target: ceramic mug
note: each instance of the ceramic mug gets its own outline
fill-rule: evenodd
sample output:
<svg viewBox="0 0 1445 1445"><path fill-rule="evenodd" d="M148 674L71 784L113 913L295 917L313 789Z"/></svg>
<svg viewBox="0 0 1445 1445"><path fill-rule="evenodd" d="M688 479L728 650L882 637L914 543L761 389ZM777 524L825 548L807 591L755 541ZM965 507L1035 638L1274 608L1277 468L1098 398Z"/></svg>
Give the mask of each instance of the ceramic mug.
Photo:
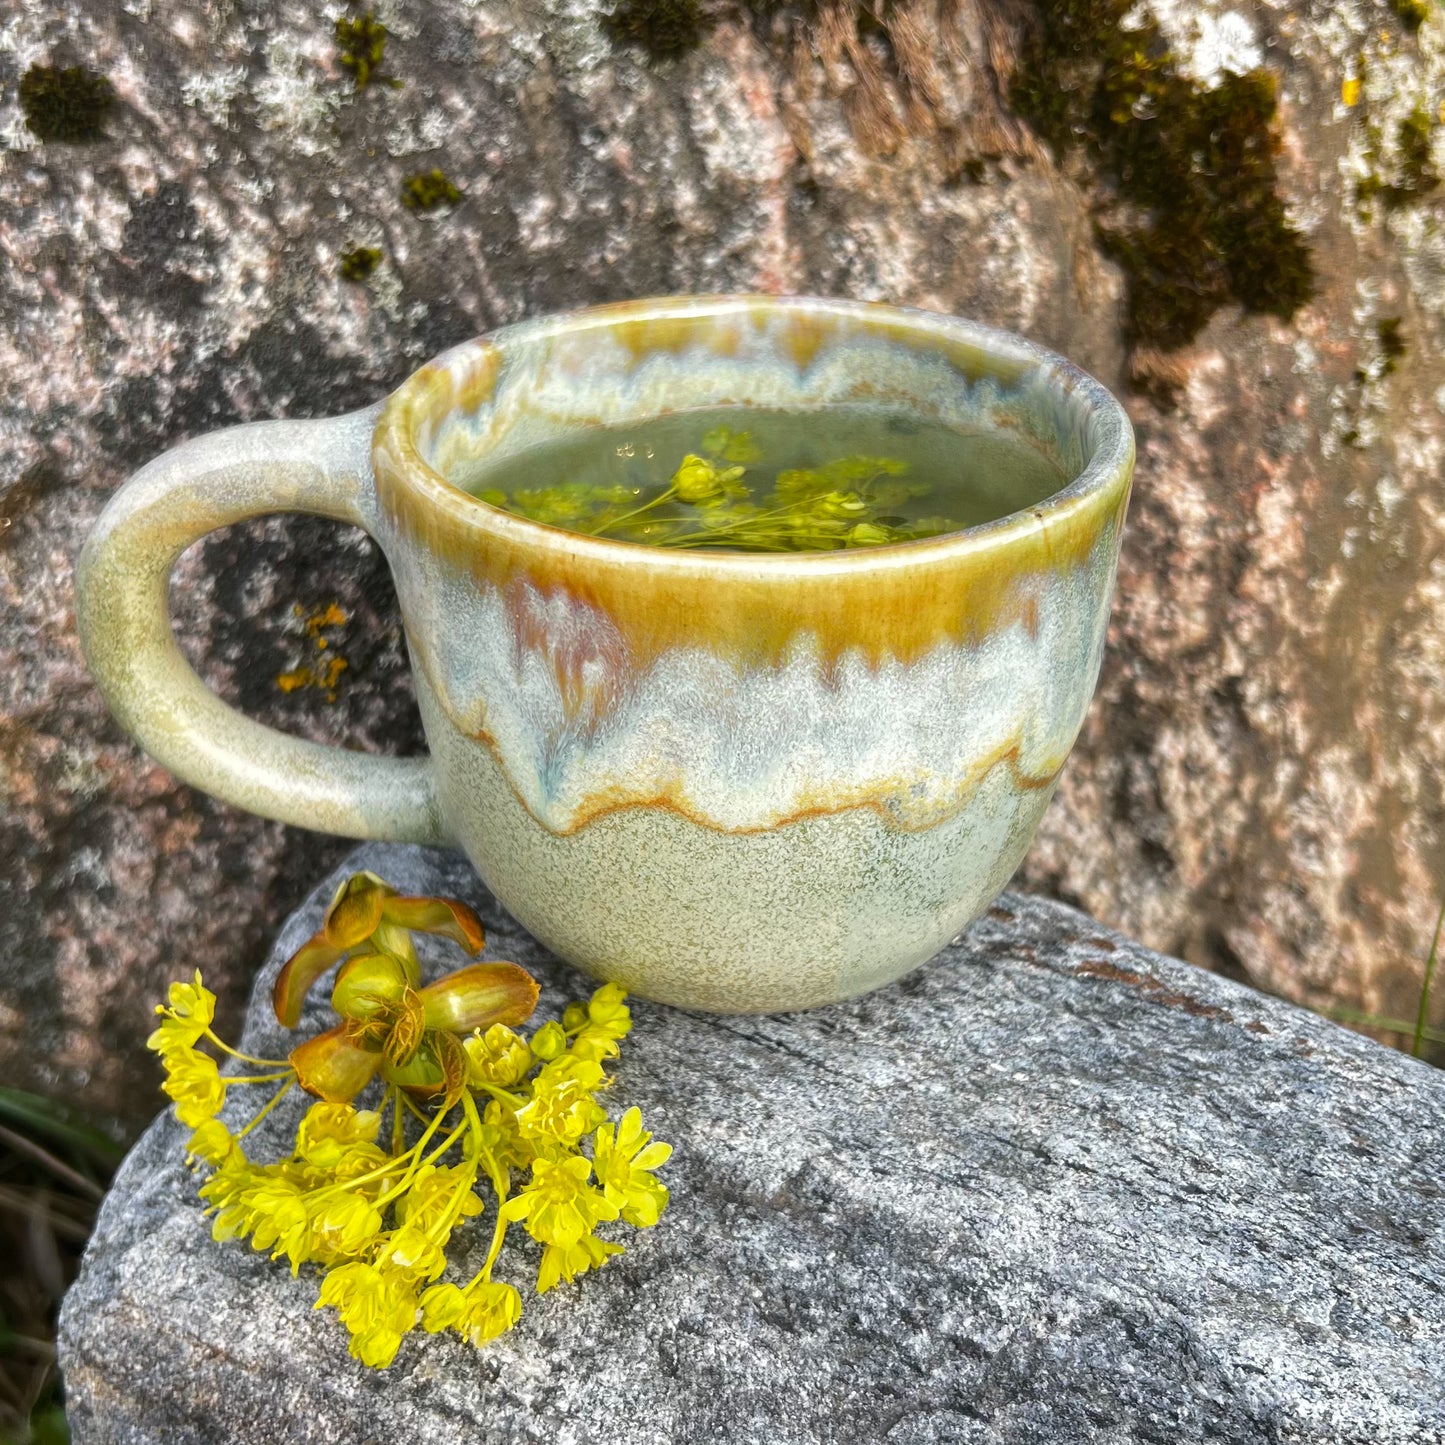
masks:
<svg viewBox="0 0 1445 1445"><path fill-rule="evenodd" d="M143 468L108 504L79 560L78 619L87 662L116 716L144 747L178 776L238 806L290 823L346 836L461 845L496 896L528 930L564 958L653 1000L729 1013L775 1011L826 1003L873 988L925 961L982 912L1020 863L1081 725L1098 675L1133 464L1132 428L1118 402L1071 363L1015 336L942 314L837 300L743 296L675 298L608 306L517 324L457 346L416 372L383 402L331 420L249 423L184 443ZM984 525L929 540L841 552L777 554L667 550L566 532L497 510L446 479L582 428L722 405L814 409L863 403L1025 436L1061 466L1068 484L1043 502ZM208 690L179 653L168 618L169 573L184 548L213 529L278 510L315 513L364 527L385 552L395 580L430 757L394 760L299 741L241 716Z"/></svg>

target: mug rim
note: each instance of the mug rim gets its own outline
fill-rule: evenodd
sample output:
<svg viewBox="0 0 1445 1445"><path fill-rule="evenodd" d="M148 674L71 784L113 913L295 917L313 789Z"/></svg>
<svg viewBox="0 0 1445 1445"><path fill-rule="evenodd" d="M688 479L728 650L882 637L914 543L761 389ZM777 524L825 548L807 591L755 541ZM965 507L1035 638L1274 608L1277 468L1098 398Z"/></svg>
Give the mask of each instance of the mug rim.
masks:
<svg viewBox="0 0 1445 1445"><path fill-rule="evenodd" d="M563 552L577 561L641 563L685 573L765 569L769 575L804 574L815 577L839 570L887 570L1004 546L1011 540L1073 520L1130 485L1135 455L1133 428L1121 403L1102 383L1067 358L1023 336L983 323L917 307L802 295L723 293L664 296L567 310L506 325L449 347L418 368L387 398L373 433L373 452L384 449L397 465L392 472L409 490L468 529L492 534L521 548ZM496 348L629 323L721 316L770 310L857 319L881 319L913 330L921 340L933 335L966 346L1022 375L1031 369L1090 416L1095 438L1091 454L1077 476L1045 498L997 518L934 537L855 548L769 553L703 548L677 550L577 532L533 520L495 506L449 481L427 461L415 433L438 376L484 347Z"/></svg>

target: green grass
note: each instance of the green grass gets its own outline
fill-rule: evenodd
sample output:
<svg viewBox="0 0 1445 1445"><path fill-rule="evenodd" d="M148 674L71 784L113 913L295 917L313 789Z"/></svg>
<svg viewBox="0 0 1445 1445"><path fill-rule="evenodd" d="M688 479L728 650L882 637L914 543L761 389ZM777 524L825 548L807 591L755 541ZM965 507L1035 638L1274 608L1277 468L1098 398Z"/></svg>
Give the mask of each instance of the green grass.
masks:
<svg viewBox="0 0 1445 1445"><path fill-rule="evenodd" d="M1442 933L1445 929L1445 901L1442 901L1425 966L1421 990L1414 1021L1396 1018L1343 1007L1328 1008L1322 1011L1325 1016L1340 1022L1361 1027L1408 1036L1411 1040L1410 1053L1420 1058L1424 1044L1445 1044L1445 1030L1428 1027L1427 1022L1430 995L1439 958Z"/></svg>
<svg viewBox="0 0 1445 1445"><path fill-rule="evenodd" d="M118 1144L59 1105L23 1091L0 1086L0 1256L7 1264L0 1276L0 1445L62 1445L69 1440L55 1363L55 1324L61 1296L73 1278L93 1224L96 1207L123 1151Z"/></svg>

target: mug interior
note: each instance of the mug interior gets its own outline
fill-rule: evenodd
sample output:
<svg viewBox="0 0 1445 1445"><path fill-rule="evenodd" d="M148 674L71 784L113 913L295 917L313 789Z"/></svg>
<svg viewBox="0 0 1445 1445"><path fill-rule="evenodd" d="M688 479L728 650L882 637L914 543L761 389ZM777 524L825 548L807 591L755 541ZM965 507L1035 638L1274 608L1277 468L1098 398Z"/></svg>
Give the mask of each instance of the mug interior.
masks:
<svg viewBox="0 0 1445 1445"><path fill-rule="evenodd" d="M1133 449L1127 420L1110 393L1071 363L1016 336L955 318L877 304L775 297L699 297L619 304L514 325L455 348L424 369L397 393L413 457L445 490L488 512L496 511L472 493L486 487L489 470L523 453L590 428L639 424L680 412L732 407L815 413L843 407L904 413L959 431L1006 434L1037 449L1065 479L1045 503L1029 505L1035 515L1116 482ZM965 531L986 530L1008 520L1004 517ZM507 522L554 531L519 517Z"/></svg>

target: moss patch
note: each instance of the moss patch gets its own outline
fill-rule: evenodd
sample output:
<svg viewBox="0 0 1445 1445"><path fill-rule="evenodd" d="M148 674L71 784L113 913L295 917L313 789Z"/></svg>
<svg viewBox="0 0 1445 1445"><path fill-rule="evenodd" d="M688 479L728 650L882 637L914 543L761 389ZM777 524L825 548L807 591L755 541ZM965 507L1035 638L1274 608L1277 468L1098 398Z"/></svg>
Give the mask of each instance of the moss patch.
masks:
<svg viewBox="0 0 1445 1445"><path fill-rule="evenodd" d="M1430 7L1428 0L1389 0L1390 5L1402 26L1408 33L1415 34L1429 17Z"/></svg>
<svg viewBox="0 0 1445 1445"><path fill-rule="evenodd" d="M1382 373L1387 375L1395 372L1399 361L1407 352L1407 342L1401 330L1402 318L1398 316L1382 318L1377 325L1377 336L1382 359Z"/></svg>
<svg viewBox="0 0 1445 1445"><path fill-rule="evenodd" d="M1304 239L1289 221L1276 188L1276 81L1267 69L1226 76L1209 87L1183 73L1154 18L1146 13L1122 27L1134 0L1055 0L1042 5L1022 49L1009 98L1018 112L1060 157L1078 147L1086 153L1105 188L1096 203L1095 224L1102 248L1123 267L1128 285L1125 331L1131 345L1171 350L1189 344L1219 308L1236 301L1248 311L1288 319L1315 291L1315 271Z"/></svg>
<svg viewBox="0 0 1445 1445"><path fill-rule="evenodd" d="M462 197L459 189L440 169L434 168L430 171L414 174L403 181L401 192L403 204L410 210L427 212L456 203Z"/></svg>
<svg viewBox="0 0 1445 1445"><path fill-rule="evenodd" d="M381 71L389 32L386 26L377 20L371 11L355 17L341 17L337 18L335 36L341 64L352 75L357 91L364 90L375 80L397 88L402 80Z"/></svg>
<svg viewBox="0 0 1445 1445"><path fill-rule="evenodd" d="M1398 210L1423 199L1440 187L1441 178L1432 161L1432 140L1434 121L1423 105L1417 107L1399 121L1395 136L1394 179L1388 181L1375 169L1356 183L1355 194L1357 204L1366 211L1378 200L1389 210ZM1368 157L1373 168L1379 165L1378 134L1373 131Z"/></svg>
<svg viewBox="0 0 1445 1445"><path fill-rule="evenodd" d="M37 64L28 68L20 80L19 100L26 125L40 140L79 143L104 139L104 124L114 105L114 91L108 79L80 66L63 68Z"/></svg>
<svg viewBox="0 0 1445 1445"><path fill-rule="evenodd" d="M382 258L382 250L374 247L356 247L345 252L340 256L339 275L346 281L359 283L365 281L375 270Z"/></svg>
<svg viewBox="0 0 1445 1445"><path fill-rule="evenodd" d="M624 0L602 18L602 25L615 41L640 45L654 58L662 59L676 57L697 47L714 24L713 18L698 0Z"/></svg>

